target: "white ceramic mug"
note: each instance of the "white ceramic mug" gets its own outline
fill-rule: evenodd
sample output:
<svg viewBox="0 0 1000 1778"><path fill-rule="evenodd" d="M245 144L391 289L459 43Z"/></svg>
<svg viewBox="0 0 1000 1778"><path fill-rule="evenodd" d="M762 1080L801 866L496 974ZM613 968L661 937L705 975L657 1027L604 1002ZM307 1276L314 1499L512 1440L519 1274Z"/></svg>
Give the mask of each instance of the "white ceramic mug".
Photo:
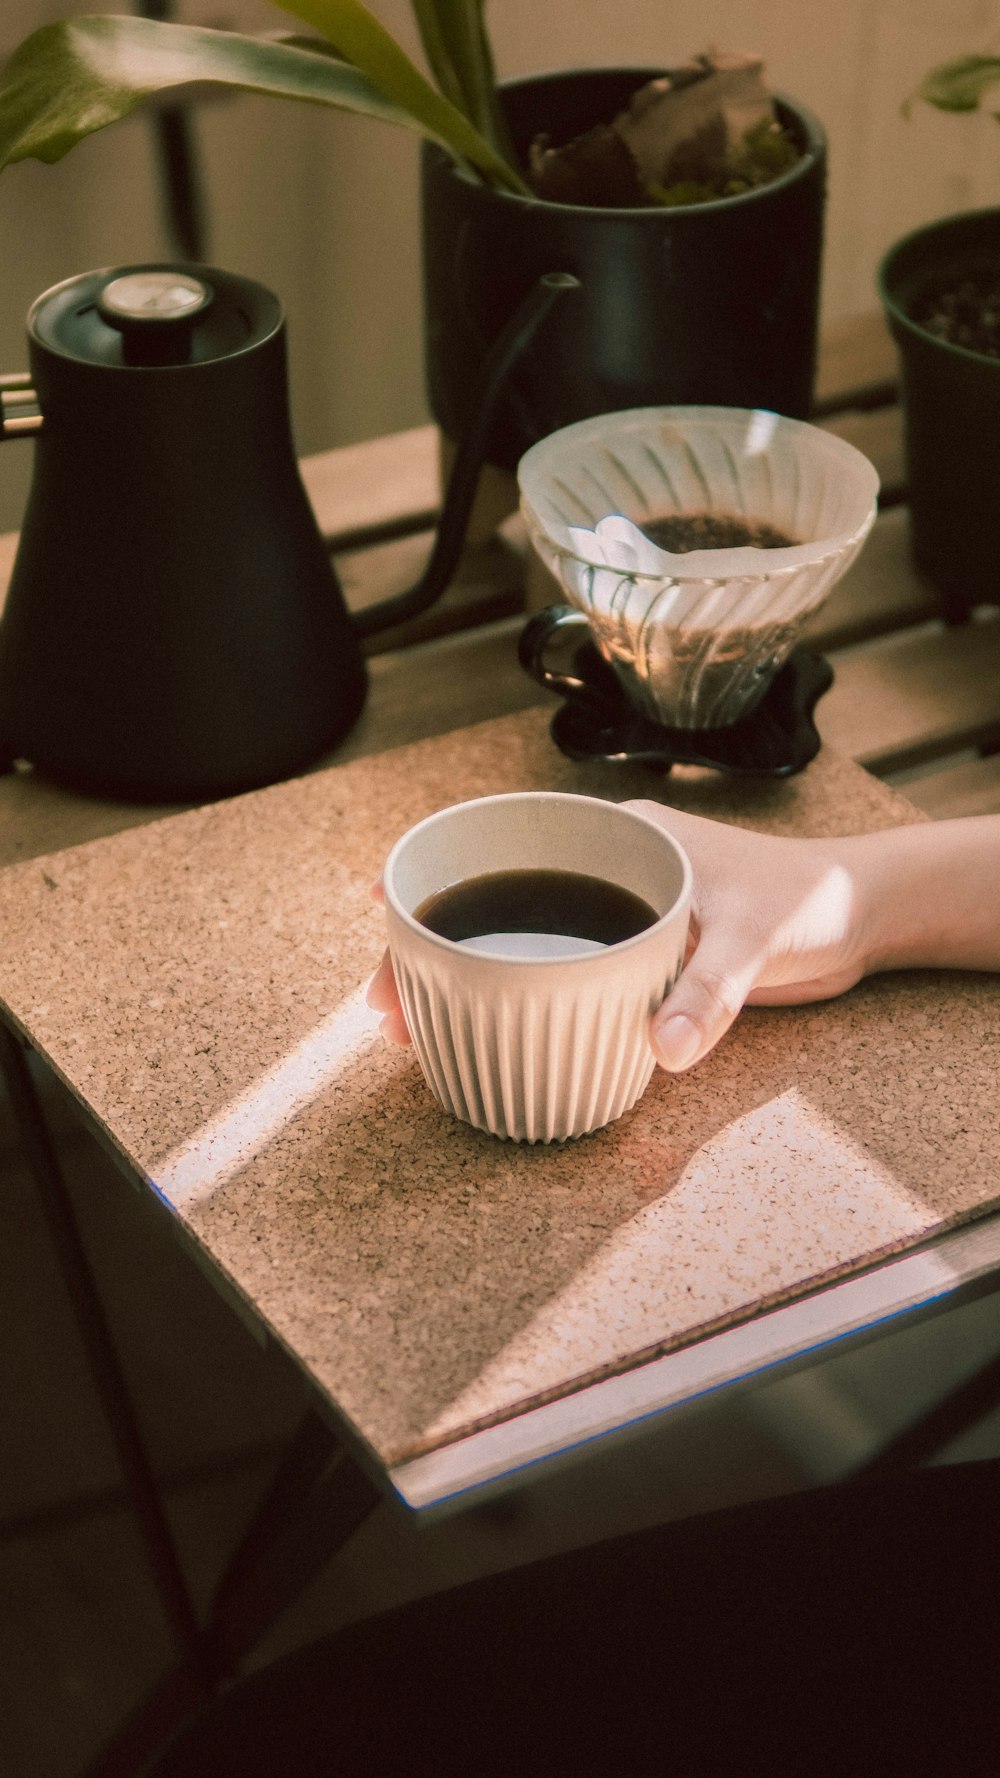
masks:
<svg viewBox="0 0 1000 1778"><path fill-rule="evenodd" d="M660 826L631 810L599 799L559 793L527 792L483 798L446 808L414 826L393 847L384 870L384 885L390 949L401 1002L421 1068L437 1101L456 1116L495 1135L529 1141L565 1140L599 1129L636 1104L655 1067L648 1034L649 1019L673 984L683 963L689 916L692 871L683 850ZM528 869L578 872L617 884L640 896L658 915L654 923L625 941L590 950L569 948L567 955L531 956L468 948L428 929L413 916L431 896L452 885L491 872Z"/></svg>

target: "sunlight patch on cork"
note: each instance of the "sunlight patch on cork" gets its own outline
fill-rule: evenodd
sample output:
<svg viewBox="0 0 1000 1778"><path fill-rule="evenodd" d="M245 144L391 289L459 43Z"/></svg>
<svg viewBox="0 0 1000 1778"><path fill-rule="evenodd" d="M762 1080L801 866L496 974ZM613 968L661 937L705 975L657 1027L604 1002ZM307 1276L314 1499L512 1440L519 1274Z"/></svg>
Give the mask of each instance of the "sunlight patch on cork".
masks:
<svg viewBox="0 0 1000 1778"><path fill-rule="evenodd" d="M261 1152L271 1141L379 1040L380 1015L367 1007L363 987L341 1002L335 1010L284 1058L157 1165L151 1182L173 1206L183 1210L206 1200Z"/></svg>

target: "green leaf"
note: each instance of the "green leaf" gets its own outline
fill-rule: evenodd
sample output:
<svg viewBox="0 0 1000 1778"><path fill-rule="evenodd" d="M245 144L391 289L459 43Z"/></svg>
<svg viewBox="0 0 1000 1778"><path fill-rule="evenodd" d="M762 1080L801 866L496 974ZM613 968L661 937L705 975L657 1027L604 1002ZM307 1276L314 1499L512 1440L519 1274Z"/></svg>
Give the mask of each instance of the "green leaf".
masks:
<svg viewBox="0 0 1000 1778"><path fill-rule="evenodd" d="M441 90L449 95L486 139L513 165L513 157L502 112L497 97L495 72L490 44L485 24L485 0L411 0L427 59Z"/></svg>
<svg viewBox="0 0 1000 1778"><path fill-rule="evenodd" d="M282 9L303 20L323 35L387 97L420 121L426 133L448 144L456 155L466 159L492 182L523 193L528 189L514 167L498 153L459 105L433 88L388 32L360 0L281 0ZM443 19L442 41L447 47L456 81L462 86L462 74L456 63L456 41L449 33L449 19ZM466 10L473 0L461 0Z"/></svg>
<svg viewBox="0 0 1000 1778"><path fill-rule="evenodd" d="M491 183L514 187L516 178L475 130L428 87L440 107L417 110L397 100L359 68L307 48L270 39L128 17L89 16L41 27L19 46L0 73L0 168L31 156L50 163L59 159L84 137L125 117L150 97L166 90L203 83L326 105L408 128L439 142L457 158L471 163Z"/></svg>
<svg viewBox="0 0 1000 1778"><path fill-rule="evenodd" d="M457 73L452 51L446 41L439 15L437 0L411 0L427 62L441 92L456 106L467 110L462 86ZM475 121L471 113L467 112L471 121Z"/></svg>
<svg viewBox="0 0 1000 1778"><path fill-rule="evenodd" d="M974 56L962 57L940 65L929 72L917 90L916 97L942 110L952 112L970 112L976 110L989 90L1000 83L1000 57Z"/></svg>

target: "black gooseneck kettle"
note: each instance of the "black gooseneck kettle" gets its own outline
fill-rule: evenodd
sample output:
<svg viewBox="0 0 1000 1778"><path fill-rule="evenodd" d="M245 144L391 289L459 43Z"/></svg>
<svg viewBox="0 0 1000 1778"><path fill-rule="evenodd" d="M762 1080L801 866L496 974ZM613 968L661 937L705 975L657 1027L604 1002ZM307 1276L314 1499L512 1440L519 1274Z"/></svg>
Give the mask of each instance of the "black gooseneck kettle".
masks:
<svg viewBox="0 0 1000 1778"><path fill-rule="evenodd" d="M201 264L136 266L92 272L63 282L36 299L28 315L30 373L0 379L3 437L36 437L34 474L0 633L0 770L21 756L57 780L93 793L140 800L207 800L279 780L305 768L345 736L362 710L367 682L359 638L425 610L447 586L461 550L495 397L553 301L577 282L570 274L551 274L531 289L484 366L477 416L458 451L429 565L417 586L351 619L295 463L289 412L284 313L276 296L253 281Z"/></svg>

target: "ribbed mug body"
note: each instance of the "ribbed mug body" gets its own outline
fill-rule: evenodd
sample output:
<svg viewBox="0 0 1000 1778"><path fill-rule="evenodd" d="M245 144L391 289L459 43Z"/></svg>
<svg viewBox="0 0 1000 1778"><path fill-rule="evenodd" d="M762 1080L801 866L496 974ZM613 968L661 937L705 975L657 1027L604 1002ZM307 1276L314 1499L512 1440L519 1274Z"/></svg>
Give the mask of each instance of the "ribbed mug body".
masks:
<svg viewBox="0 0 1000 1778"><path fill-rule="evenodd" d="M674 982L683 960L690 902L690 869L680 848L658 825L627 809L590 798L535 792L480 799L442 811L411 830L393 849L384 876L391 953L402 1006L426 1082L442 1107L458 1118L501 1137L543 1143L582 1136L615 1120L637 1102L655 1066L648 1035L649 1018ZM430 931L413 918L414 910L440 889L487 872L520 869L570 870L604 878L643 897L658 915L653 925L622 943L557 957L516 957L468 949Z"/></svg>

